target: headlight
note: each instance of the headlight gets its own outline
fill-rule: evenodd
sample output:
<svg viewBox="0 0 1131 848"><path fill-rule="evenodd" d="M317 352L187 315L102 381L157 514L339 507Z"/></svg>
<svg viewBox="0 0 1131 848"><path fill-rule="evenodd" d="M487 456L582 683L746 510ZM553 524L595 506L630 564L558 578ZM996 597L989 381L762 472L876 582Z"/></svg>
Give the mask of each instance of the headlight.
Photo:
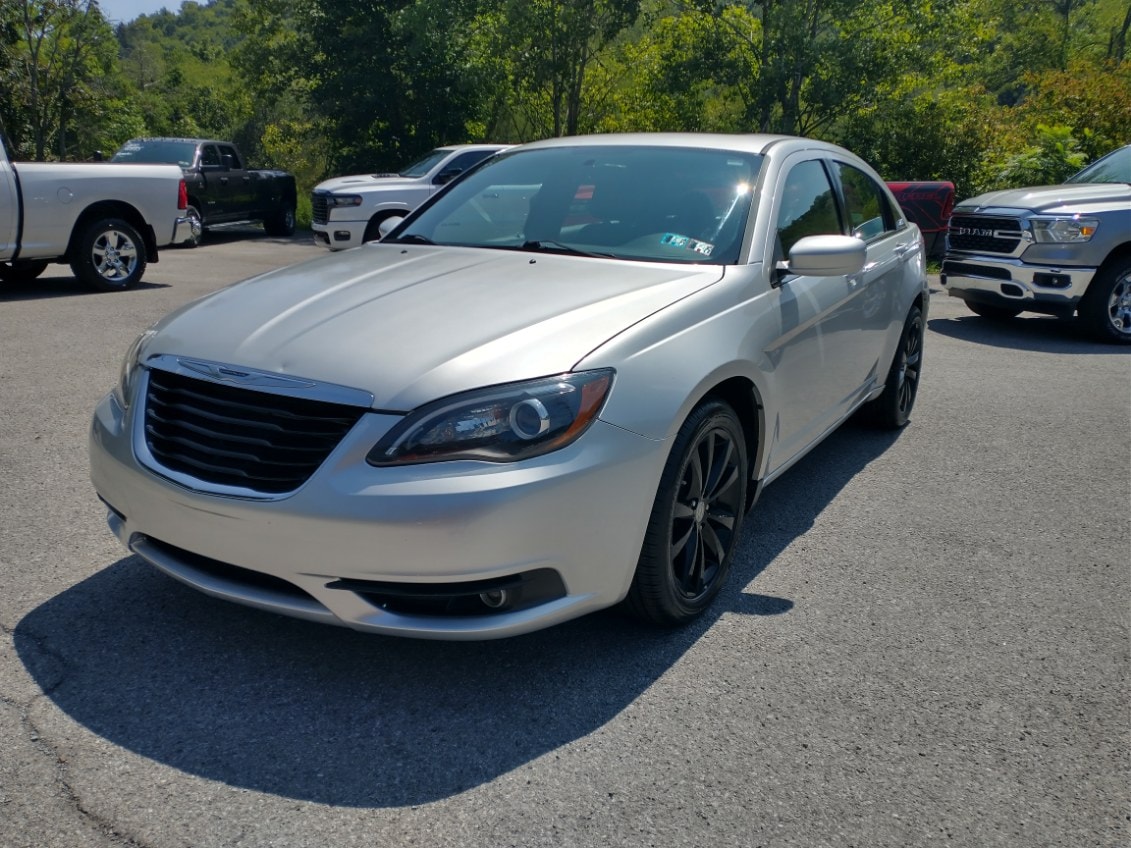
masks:
<svg viewBox="0 0 1131 848"><path fill-rule="evenodd" d="M611 388L613 371L605 369L557 376L528 382L495 386L446 398L416 410L399 423L370 451L367 460L371 465L384 466L463 459L497 462L508 462L530 458L558 449L575 441L596 418Z"/></svg>
<svg viewBox="0 0 1131 848"><path fill-rule="evenodd" d="M1089 241L1096 231L1099 224L1098 219L1091 218L1069 217L1051 217L1035 217L1030 220L1034 241L1038 243L1076 243Z"/></svg>
<svg viewBox="0 0 1131 848"><path fill-rule="evenodd" d="M140 361L143 349L148 341L155 335L155 331L148 329L139 336L129 347L121 365L118 383L114 391L119 402L124 409L129 407L136 378L140 369Z"/></svg>
<svg viewBox="0 0 1131 848"><path fill-rule="evenodd" d="M326 196L327 207L331 209L343 207L353 207L360 206L363 201L362 197L358 195L335 195L331 194Z"/></svg>

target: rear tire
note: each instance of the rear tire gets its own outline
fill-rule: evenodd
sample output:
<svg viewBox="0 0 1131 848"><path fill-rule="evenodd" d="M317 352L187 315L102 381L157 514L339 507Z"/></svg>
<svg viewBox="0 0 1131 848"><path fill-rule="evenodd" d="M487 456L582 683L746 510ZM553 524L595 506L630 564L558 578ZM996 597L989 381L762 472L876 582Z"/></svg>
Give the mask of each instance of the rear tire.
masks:
<svg viewBox="0 0 1131 848"><path fill-rule="evenodd" d="M1024 310L1008 307L991 305L967 301L966 304L969 309L977 315L990 320L1003 321L1015 318Z"/></svg>
<svg viewBox="0 0 1131 848"><path fill-rule="evenodd" d="M874 426L885 429L899 429L907 424L916 399L922 367L925 331L922 312L918 306L914 306L909 312L881 395L861 408L862 418Z"/></svg>
<svg viewBox="0 0 1131 848"><path fill-rule="evenodd" d="M1087 332L1099 341L1116 344L1131 344L1131 259L1125 258L1102 269L1092 282L1079 307L1078 315Z"/></svg>
<svg viewBox="0 0 1131 848"><path fill-rule="evenodd" d="M76 277L89 286L99 291L115 291L133 288L139 283L147 265L146 249L138 232L126 221L116 218L106 218L90 224L79 238L75 255L71 262L71 268Z"/></svg>
<svg viewBox="0 0 1131 848"><path fill-rule="evenodd" d="M49 263L47 261L31 260L30 261L0 262L0 281L17 283L22 282L29 282L39 277L46 269Z"/></svg>
<svg viewBox="0 0 1131 848"><path fill-rule="evenodd" d="M745 513L748 466L745 435L733 408L718 400L708 400L695 409L681 427L663 472L645 536L640 557L626 601L627 610L640 619L659 625L682 625L696 618L708 607L722 587L728 574Z"/></svg>
<svg viewBox="0 0 1131 848"><path fill-rule="evenodd" d="M273 216L264 222L265 233L274 237L288 237L294 234L296 227L296 209L294 205L290 204L281 209Z"/></svg>

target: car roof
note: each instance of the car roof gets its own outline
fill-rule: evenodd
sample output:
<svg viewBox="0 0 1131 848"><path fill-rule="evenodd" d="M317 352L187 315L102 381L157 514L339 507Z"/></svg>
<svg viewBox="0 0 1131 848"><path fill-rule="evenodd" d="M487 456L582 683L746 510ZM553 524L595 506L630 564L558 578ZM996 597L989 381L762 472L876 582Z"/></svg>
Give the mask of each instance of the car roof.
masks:
<svg viewBox="0 0 1131 848"><path fill-rule="evenodd" d="M758 154L763 154L772 147L783 146L793 149L814 149L836 152L849 153L844 149L829 143L802 137L773 134L744 134L663 132L659 133L614 133L556 138L522 144L523 149L530 148L593 146L618 146L689 147L719 150L732 150Z"/></svg>

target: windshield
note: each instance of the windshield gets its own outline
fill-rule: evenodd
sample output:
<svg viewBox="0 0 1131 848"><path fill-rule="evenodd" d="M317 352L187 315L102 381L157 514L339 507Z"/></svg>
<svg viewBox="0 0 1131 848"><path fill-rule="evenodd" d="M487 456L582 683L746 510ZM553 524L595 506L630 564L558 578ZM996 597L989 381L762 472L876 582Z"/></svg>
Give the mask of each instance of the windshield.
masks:
<svg viewBox="0 0 1131 848"><path fill-rule="evenodd" d="M1131 144L1109 153L1066 180L1067 183L1131 183Z"/></svg>
<svg viewBox="0 0 1131 848"><path fill-rule="evenodd" d="M612 145L530 149L501 154L459 181L397 233L396 241L543 251L662 262L729 264L736 262L752 198L752 188L762 160L758 155L707 149Z"/></svg>
<svg viewBox="0 0 1131 848"><path fill-rule="evenodd" d="M113 156L110 161L115 162L127 162L157 164L176 164L184 168L192 168L197 144L191 141L157 140L131 140L122 146Z"/></svg>
<svg viewBox="0 0 1131 848"><path fill-rule="evenodd" d="M404 169L399 172L402 177L419 177L424 176L443 159L451 153L451 151L441 150L434 150L423 158Z"/></svg>

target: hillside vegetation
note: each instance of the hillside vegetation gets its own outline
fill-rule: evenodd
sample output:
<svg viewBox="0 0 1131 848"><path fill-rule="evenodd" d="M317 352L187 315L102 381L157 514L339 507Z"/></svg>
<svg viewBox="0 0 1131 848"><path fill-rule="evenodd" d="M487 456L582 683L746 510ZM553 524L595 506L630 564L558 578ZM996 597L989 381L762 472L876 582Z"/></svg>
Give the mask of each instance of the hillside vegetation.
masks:
<svg viewBox="0 0 1131 848"><path fill-rule="evenodd" d="M235 139L255 164L294 171L304 192L321 178L344 173L395 169L436 144L478 141L520 142L553 135L636 130L764 131L807 135L841 143L866 157L888 179L947 179L965 196L993 187L1059 179L1095 157L1131 140L1131 67L1126 58L1131 12L1129 0L773 0L723 3L706 0L223 0L192 2L113 27L95 0L4 0L0 10L0 119L13 148L26 159L85 159L138 135L203 135Z"/></svg>

